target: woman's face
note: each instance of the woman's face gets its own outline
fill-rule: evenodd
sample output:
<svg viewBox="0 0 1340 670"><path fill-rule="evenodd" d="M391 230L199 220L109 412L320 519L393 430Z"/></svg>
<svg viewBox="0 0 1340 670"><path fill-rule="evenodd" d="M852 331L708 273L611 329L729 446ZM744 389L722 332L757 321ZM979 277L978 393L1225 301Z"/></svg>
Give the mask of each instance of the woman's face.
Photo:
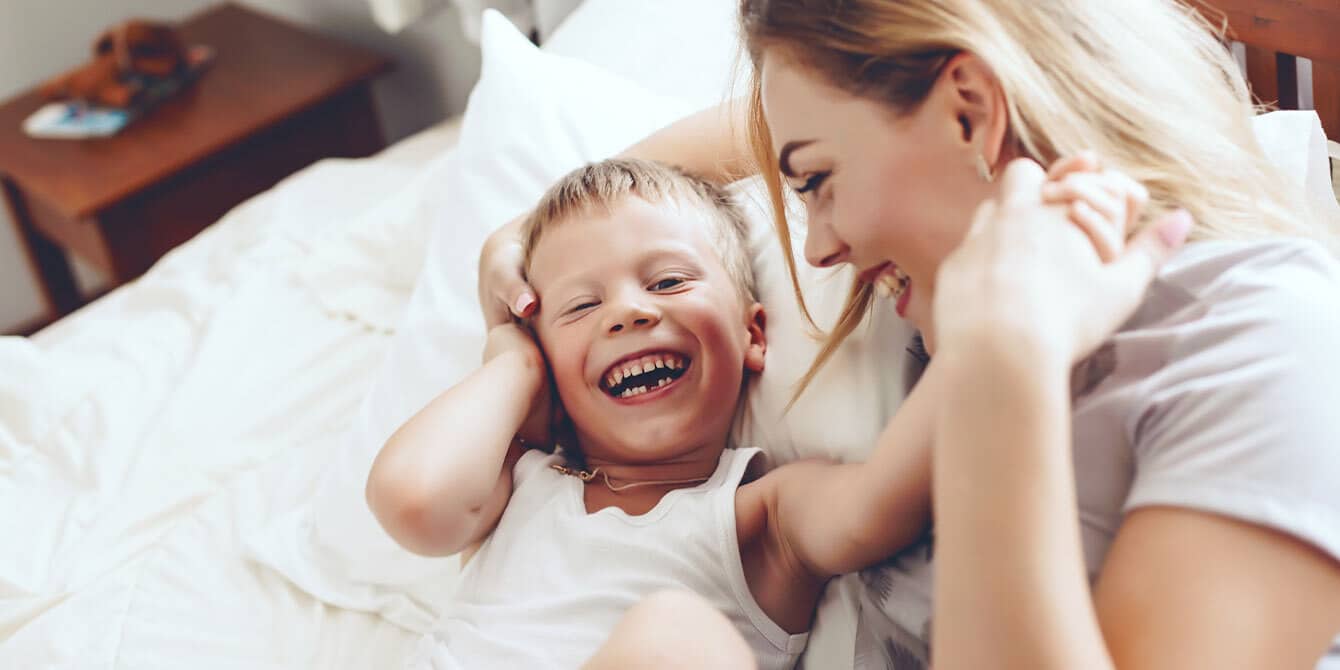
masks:
<svg viewBox="0 0 1340 670"><path fill-rule="evenodd" d="M808 213L805 255L810 264L821 267L850 262L863 280L873 281L896 270L908 281L897 297L898 312L928 336L932 336L931 307L939 264L963 237L976 206L992 193L992 185L980 177L974 161L983 143L981 129L990 124L970 124L977 112L948 65L922 105L909 113L897 117L887 104L850 95L783 57L765 57L761 74L763 105L785 180L800 194Z"/></svg>

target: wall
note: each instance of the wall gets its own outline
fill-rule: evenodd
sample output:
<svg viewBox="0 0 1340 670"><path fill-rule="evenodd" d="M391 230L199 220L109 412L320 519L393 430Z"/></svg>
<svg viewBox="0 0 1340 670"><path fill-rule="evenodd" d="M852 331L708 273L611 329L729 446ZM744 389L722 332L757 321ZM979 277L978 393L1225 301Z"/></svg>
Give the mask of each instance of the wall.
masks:
<svg viewBox="0 0 1340 670"><path fill-rule="evenodd" d="M373 22L366 0L241 0L245 4L389 55L398 69L375 84L374 89L386 138L389 143L463 110L479 71L479 49L463 37L457 16L452 8L439 11L393 36L382 32ZM211 0L0 0L0 100L4 100L86 60L91 41L104 28L132 16L176 21L216 3ZM0 206L0 333L11 332L42 317L45 307L7 212ZM93 290L103 282L97 273L75 262L76 277L85 290Z"/></svg>

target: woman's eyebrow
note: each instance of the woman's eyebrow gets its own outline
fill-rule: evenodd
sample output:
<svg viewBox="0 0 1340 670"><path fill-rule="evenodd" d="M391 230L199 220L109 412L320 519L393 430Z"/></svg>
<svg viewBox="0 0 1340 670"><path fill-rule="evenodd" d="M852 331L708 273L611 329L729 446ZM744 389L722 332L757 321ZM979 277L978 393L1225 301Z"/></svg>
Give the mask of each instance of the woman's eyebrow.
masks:
<svg viewBox="0 0 1340 670"><path fill-rule="evenodd" d="M796 177L789 163L791 153L812 143L816 140L811 139L809 140L794 140L786 143L781 150L779 157L779 166L782 174L791 178Z"/></svg>

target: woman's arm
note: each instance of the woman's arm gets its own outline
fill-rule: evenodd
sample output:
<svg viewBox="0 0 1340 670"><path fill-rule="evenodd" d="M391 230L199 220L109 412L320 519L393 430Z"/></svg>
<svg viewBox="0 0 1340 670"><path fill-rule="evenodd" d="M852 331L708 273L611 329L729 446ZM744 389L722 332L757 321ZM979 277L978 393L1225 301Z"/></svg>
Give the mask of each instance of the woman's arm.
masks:
<svg viewBox="0 0 1340 670"><path fill-rule="evenodd" d="M1090 597L1081 544L1071 456L1067 359L1059 358L1055 350L1016 337L985 337L973 346L961 341L937 355L936 363L944 366L946 393L936 424L933 483L936 512L936 538L933 642L936 668L1112 668Z"/></svg>
<svg viewBox="0 0 1340 670"><path fill-rule="evenodd" d="M946 393L938 406L933 463L936 539L934 654L936 667L1312 667L1340 626L1340 574L1331 558L1297 540L1257 526L1183 508L1147 507L1132 513L1120 528L1091 599L1078 532L1070 421L1068 369L1131 313L1154 271L1185 236L1188 220L1181 213L1167 217L1140 235L1106 268L1065 239L1065 229L1046 225L1046 212L1027 196L1039 175L1035 167L1012 167L1006 174L1002 200L982 207L965 242L941 266L934 307ZM956 309L971 302L980 309Z"/></svg>
<svg viewBox="0 0 1340 670"><path fill-rule="evenodd" d="M442 556L456 554L490 533L511 494L511 467L521 452L514 440L545 386L545 363L529 336L517 326L510 324L492 329L484 365L433 400L392 435L374 460L366 490L367 501L377 519L394 539L409 550L423 555Z"/></svg>
<svg viewBox="0 0 1340 670"><path fill-rule="evenodd" d="M745 118L746 102L736 98L700 111L658 130L643 140L624 150L619 156L659 161L679 166L712 181L723 184L754 174L754 167L748 147ZM522 216L506 224L490 235L481 251L478 288L480 302L488 326L506 323L514 316L526 319L538 306L535 295L522 276L521 267L523 256L521 233Z"/></svg>
<svg viewBox="0 0 1340 670"><path fill-rule="evenodd" d="M1210 513L1175 507L1144 507L1127 515L1110 549L1093 593L1098 619L1111 654L1118 668L1296 668L1312 670L1340 631L1340 567L1333 558L1291 536L1259 526Z"/></svg>
<svg viewBox="0 0 1340 670"><path fill-rule="evenodd" d="M1252 667L1313 668L1340 630L1340 570L1331 557L1289 535L1210 513L1175 507L1145 507L1131 513L1118 531L1091 597L1078 531L1065 368L1046 352L1028 350L1026 343L996 339L936 359L946 366L945 385L955 390L938 421L935 460L936 515L935 653L936 667L1122 668Z"/></svg>
<svg viewBox="0 0 1340 670"><path fill-rule="evenodd" d="M723 185L754 174L756 169L748 142L746 117L747 101L741 97L697 112L656 131L646 138L621 152L620 157L646 159L676 165L715 183Z"/></svg>

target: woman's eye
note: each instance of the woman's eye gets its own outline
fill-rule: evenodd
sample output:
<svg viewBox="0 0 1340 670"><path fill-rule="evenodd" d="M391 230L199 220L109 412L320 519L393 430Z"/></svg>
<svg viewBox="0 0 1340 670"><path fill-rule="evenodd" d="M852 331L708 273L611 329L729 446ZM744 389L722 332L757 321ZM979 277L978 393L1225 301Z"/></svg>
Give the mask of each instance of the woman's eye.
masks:
<svg viewBox="0 0 1340 670"><path fill-rule="evenodd" d="M807 178L803 185L795 189L795 192L800 195L816 190L828 177L832 173L828 172L822 172L813 174Z"/></svg>
<svg viewBox="0 0 1340 670"><path fill-rule="evenodd" d="M658 291L668 290L680 285L683 284L684 280L680 278L665 278L656 282L651 286L651 290Z"/></svg>

